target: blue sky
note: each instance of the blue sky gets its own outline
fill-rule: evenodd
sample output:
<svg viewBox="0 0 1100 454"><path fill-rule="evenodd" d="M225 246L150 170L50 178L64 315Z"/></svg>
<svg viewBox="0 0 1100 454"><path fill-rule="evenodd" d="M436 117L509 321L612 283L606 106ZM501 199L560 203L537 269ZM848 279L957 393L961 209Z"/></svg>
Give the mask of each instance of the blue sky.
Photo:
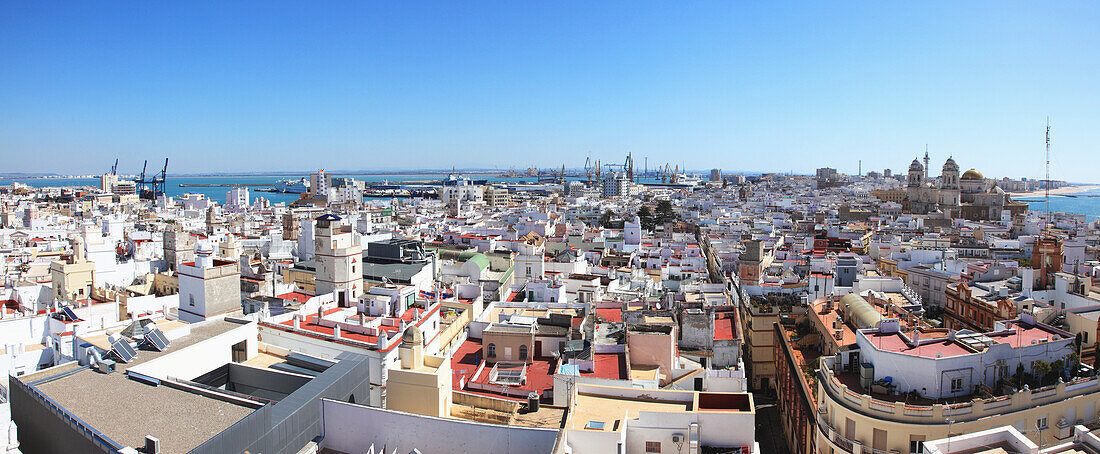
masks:
<svg viewBox="0 0 1100 454"><path fill-rule="evenodd" d="M1042 177L1043 125L1048 114L1053 120L1054 178L1096 182L1100 158L1100 2L797 2L565 2L323 2L201 3L7 2L0 6L0 153L5 171L100 172L120 157L122 171L138 171L142 160L170 158L175 172L469 167L580 167L588 154L616 163L630 150L639 162L680 164L699 169L808 172L827 165L853 174L860 158L864 169L903 169L928 143L936 171L948 155L991 176Z"/></svg>

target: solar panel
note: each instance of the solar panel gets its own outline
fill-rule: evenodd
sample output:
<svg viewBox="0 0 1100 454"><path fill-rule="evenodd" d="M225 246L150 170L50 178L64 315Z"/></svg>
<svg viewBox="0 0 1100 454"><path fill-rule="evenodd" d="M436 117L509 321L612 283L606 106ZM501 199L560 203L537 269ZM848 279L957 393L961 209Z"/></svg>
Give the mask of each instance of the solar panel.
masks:
<svg viewBox="0 0 1100 454"><path fill-rule="evenodd" d="M123 362L131 362L136 356L136 352L126 339L119 339L113 343L111 352Z"/></svg>
<svg viewBox="0 0 1100 454"><path fill-rule="evenodd" d="M145 342L158 351L163 351L169 346L169 341L159 329L153 329L145 334Z"/></svg>
<svg viewBox="0 0 1100 454"><path fill-rule="evenodd" d="M80 319L71 308L67 306L63 306L61 309L64 315L69 318L69 321L73 321L80 320Z"/></svg>

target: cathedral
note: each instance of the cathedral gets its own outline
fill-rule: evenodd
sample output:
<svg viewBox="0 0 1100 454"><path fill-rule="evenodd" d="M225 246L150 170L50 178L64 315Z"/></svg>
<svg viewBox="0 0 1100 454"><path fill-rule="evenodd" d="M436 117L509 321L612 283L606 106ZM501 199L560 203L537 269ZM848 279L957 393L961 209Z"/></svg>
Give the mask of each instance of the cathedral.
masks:
<svg viewBox="0 0 1100 454"><path fill-rule="evenodd" d="M936 182L929 178L927 169L915 158L910 165L907 178L906 201L909 211L915 214L927 214L939 211L948 217L979 221L994 221L1002 219L1002 215L1006 210L1011 217L1026 212L1028 207L1026 203L1014 202L1011 197L975 169L968 170L960 176L959 167L953 158L948 158L943 167L941 176Z"/></svg>

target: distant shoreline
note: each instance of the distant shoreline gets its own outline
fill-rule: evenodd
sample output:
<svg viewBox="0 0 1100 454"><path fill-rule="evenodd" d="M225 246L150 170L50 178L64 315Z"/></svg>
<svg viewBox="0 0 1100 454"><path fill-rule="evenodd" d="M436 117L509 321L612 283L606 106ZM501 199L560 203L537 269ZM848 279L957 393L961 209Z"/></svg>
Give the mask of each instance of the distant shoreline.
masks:
<svg viewBox="0 0 1100 454"><path fill-rule="evenodd" d="M1096 189L1100 189L1100 185L1073 185L1049 190L1051 195L1061 195L1076 194ZM1034 190L1036 191L1017 192L1005 191L1015 197L1027 198L1032 197L1040 197L1046 194L1045 190Z"/></svg>

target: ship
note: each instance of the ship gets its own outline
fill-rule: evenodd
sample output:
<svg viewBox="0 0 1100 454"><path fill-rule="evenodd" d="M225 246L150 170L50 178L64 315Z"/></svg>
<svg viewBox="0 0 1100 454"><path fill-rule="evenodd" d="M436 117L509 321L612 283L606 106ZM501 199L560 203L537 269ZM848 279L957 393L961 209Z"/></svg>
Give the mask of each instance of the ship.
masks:
<svg viewBox="0 0 1100 454"><path fill-rule="evenodd" d="M310 186L310 180L304 177L299 179L290 179L277 181L274 186L275 192L301 194L309 192Z"/></svg>

